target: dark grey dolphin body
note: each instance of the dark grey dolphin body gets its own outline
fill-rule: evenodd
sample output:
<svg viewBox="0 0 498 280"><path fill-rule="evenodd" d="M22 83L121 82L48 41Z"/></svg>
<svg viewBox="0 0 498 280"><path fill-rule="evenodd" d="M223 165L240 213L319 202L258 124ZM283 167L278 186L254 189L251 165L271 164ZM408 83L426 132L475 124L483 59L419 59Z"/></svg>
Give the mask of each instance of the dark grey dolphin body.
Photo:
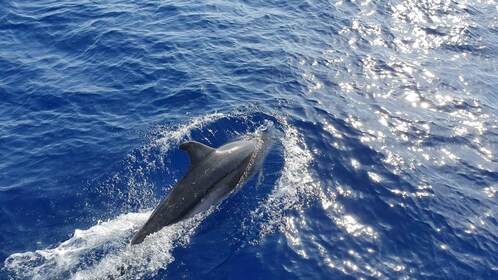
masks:
<svg viewBox="0 0 498 280"><path fill-rule="evenodd" d="M150 234L158 231L168 225L173 224L207 209L219 203L232 192L237 185L246 181L260 165L266 156L271 140L264 137L232 142L224 145L217 149L212 148L197 142L187 142L179 146L190 154L191 164L184 177L175 185L171 191L160 203L155 209L145 224L132 239L131 244L139 244Z"/></svg>

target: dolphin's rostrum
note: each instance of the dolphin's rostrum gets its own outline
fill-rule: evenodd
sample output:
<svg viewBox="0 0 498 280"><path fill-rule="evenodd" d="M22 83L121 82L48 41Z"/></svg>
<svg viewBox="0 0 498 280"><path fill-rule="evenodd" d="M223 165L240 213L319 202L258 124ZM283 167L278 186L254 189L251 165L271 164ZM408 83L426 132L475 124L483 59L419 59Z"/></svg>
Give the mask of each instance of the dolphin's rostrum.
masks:
<svg viewBox="0 0 498 280"><path fill-rule="evenodd" d="M232 142L215 149L197 142L186 142L179 147L189 153L191 164L184 177L175 185L171 191L160 203L155 209L145 224L132 239L131 244L139 244L150 234L158 231L168 225L173 224L207 209L212 205L216 205L229 195L236 186L247 180L260 165L265 157L271 142L270 137L258 137L247 140L241 140Z"/></svg>

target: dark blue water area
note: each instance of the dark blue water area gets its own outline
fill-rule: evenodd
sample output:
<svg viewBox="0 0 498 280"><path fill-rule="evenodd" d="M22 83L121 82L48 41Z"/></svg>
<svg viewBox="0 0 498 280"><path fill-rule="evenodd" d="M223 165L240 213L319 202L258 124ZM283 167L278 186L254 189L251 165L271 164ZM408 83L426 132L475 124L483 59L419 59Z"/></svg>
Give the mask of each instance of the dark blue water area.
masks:
<svg viewBox="0 0 498 280"><path fill-rule="evenodd" d="M498 6L496 1L207 1L0 1L0 279L171 279L498 279L498 66ZM189 156L177 146L191 139L215 147L242 137L253 137L266 132L275 140L260 170L217 207L148 237L142 245L130 246L129 241L155 207L189 168Z"/></svg>

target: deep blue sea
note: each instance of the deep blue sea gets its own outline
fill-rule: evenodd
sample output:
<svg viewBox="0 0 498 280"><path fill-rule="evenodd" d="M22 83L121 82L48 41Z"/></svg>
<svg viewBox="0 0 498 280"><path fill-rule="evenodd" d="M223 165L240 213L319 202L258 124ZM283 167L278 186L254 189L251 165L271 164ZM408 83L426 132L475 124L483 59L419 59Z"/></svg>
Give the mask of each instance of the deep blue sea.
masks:
<svg viewBox="0 0 498 280"><path fill-rule="evenodd" d="M366 0L144 1L111 0L55 1L22 1L0 0L0 279L498 279L498 3L494 0ZM190 139L216 147L242 136L268 132L276 140L258 174L219 205L199 215L160 230L138 246L129 246L130 239L148 218L152 210L185 173L189 165L188 155L177 146Z"/></svg>

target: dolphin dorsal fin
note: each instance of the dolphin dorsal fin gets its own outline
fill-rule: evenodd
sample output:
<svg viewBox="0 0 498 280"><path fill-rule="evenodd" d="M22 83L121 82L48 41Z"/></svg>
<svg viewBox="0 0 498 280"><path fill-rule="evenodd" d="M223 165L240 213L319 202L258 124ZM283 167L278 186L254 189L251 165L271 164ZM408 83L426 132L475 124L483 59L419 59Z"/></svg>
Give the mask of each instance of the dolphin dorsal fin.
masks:
<svg viewBox="0 0 498 280"><path fill-rule="evenodd" d="M189 153L191 161L191 165L198 163L198 162L206 157L215 150L215 149L203 144L197 142L191 141L184 143L180 145L180 149L187 151Z"/></svg>

